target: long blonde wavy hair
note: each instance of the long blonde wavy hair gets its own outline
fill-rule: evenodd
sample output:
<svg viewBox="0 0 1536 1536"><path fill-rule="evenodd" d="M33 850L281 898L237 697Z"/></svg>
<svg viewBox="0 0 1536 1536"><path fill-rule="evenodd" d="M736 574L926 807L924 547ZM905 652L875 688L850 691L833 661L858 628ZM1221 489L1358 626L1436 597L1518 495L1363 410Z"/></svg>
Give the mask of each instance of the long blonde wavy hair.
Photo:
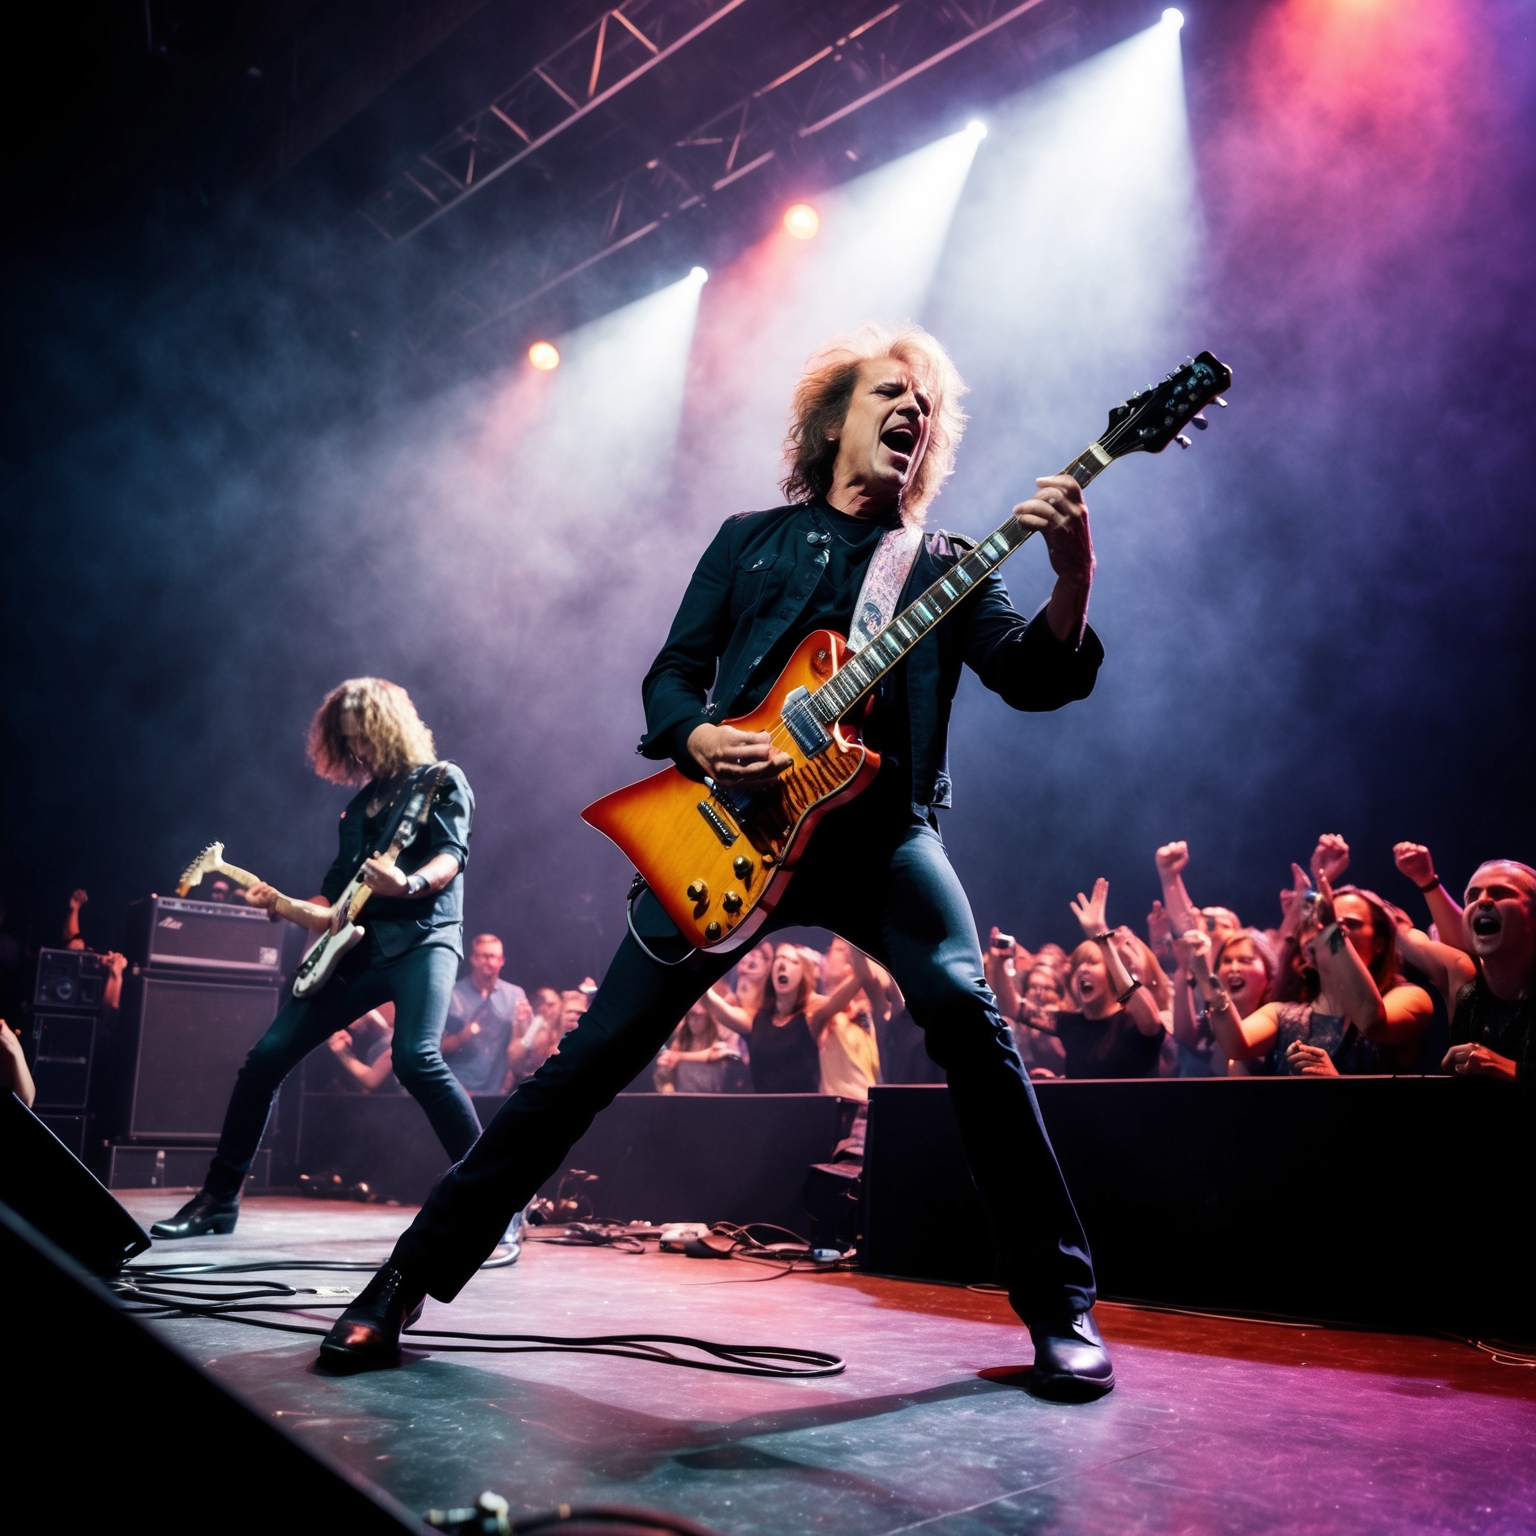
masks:
<svg viewBox="0 0 1536 1536"><path fill-rule="evenodd" d="M785 451L788 468L781 488L790 502L809 501L827 494L839 445L833 434L845 419L863 363L892 357L908 366L929 391L933 402L928 447L901 501L906 519L921 525L927 508L952 471L966 419L959 402L968 390L944 347L930 334L916 325L896 328L870 324L829 344L810 359L794 394Z"/></svg>
<svg viewBox="0 0 1536 1536"><path fill-rule="evenodd" d="M361 786L373 777L388 779L437 759L434 736L420 718L405 688L381 678L364 677L346 680L327 695L311 721L307 742L308 756L317 774L332 783ZM343 731L343 718L349 715L356 719L358 732L373 749L376 761L372 772L354 754Z"/></svg>

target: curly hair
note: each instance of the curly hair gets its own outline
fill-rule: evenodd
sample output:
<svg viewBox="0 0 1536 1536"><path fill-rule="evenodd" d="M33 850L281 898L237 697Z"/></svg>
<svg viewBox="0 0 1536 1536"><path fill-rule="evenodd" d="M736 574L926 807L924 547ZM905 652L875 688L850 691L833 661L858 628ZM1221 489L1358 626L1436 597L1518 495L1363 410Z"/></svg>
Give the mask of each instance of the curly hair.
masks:
<svg viewBox="0 0 1536 1536"><path fill-rule="evenodd" d="M908 520L921 525L928 507L951 472L966 419L959 403L967 389L947 352L935 338L919 327L890 328L871 324L834 341L811 358L793 396L792 418L784 449L789 468L781 484L784 495L791 502L808 501L827 495L839 446L835 434L845 421L862 364L891 357L907 365L926 387L933 400L928 447L903 495L903 513Z"/></svg>
<svg viewBox="0 0 1536 1536"><path fill-rule="evenodd" d="M394 683L380 678L364 677L346 680L327 695L311 721L307 742L307 754L318 776L333 783L361 786L372 778L388 779L437 759L434 737L420 718L406 690ZM372 771L354 755L343 729L344 716L354 717L359 735L373 748L375 762Z"/></svg>

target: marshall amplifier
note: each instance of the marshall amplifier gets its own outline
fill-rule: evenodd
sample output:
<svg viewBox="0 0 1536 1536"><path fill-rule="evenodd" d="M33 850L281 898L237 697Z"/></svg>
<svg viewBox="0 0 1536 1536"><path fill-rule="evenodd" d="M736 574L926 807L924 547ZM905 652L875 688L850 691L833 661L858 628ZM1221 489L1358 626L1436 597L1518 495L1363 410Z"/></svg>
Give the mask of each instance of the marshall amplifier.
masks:
<svg viewBox="0 0 1536 1536"><path fill-rule="evenodd" d="M101 956L84 950L42 948L38 953L38 966L33 1005L36 1010L74 1010L94 1014L101 1007L108 971Z"/></svg>
<svg viewBox="0 0 1536 1536"><path fill-rule="evenodd" d="M281 972L281 935L265 911L240 904L215 903L152 895L129 904L129 958L137 965L159 971L171 969L215 972L276 980Z"/></svg>

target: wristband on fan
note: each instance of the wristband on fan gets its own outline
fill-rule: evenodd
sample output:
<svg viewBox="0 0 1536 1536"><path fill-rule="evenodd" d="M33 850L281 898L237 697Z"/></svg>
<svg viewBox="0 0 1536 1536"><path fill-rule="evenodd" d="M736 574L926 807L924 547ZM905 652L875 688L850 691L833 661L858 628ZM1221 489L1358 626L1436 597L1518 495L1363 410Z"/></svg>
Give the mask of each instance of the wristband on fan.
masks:
<svg viewBox="0 0 1536 1536"><path fill-rule="evenodd" d="M1442 883L1437 877L1429 883L1417 887L1421 892L1427 894L1440 888Z"/></svg>

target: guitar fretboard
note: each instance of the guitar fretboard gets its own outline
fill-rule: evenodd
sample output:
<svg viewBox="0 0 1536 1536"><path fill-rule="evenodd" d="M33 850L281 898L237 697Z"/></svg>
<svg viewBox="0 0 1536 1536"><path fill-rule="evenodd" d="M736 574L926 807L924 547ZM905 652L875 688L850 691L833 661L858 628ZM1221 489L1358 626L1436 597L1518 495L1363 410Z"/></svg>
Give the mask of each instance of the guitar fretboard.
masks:
<svg viewBox="0 0 1536 1536"><path fill-rule="evenodd" d="M791 708L806 709L819 727L828 728L857 704L930 631L986 577L1034 534L1011 515L1006 522L964 555L951 569L881 630L826 683ZM1084 487L1113 461L1113 455L1096 441L1063 470Z"/></svg>

